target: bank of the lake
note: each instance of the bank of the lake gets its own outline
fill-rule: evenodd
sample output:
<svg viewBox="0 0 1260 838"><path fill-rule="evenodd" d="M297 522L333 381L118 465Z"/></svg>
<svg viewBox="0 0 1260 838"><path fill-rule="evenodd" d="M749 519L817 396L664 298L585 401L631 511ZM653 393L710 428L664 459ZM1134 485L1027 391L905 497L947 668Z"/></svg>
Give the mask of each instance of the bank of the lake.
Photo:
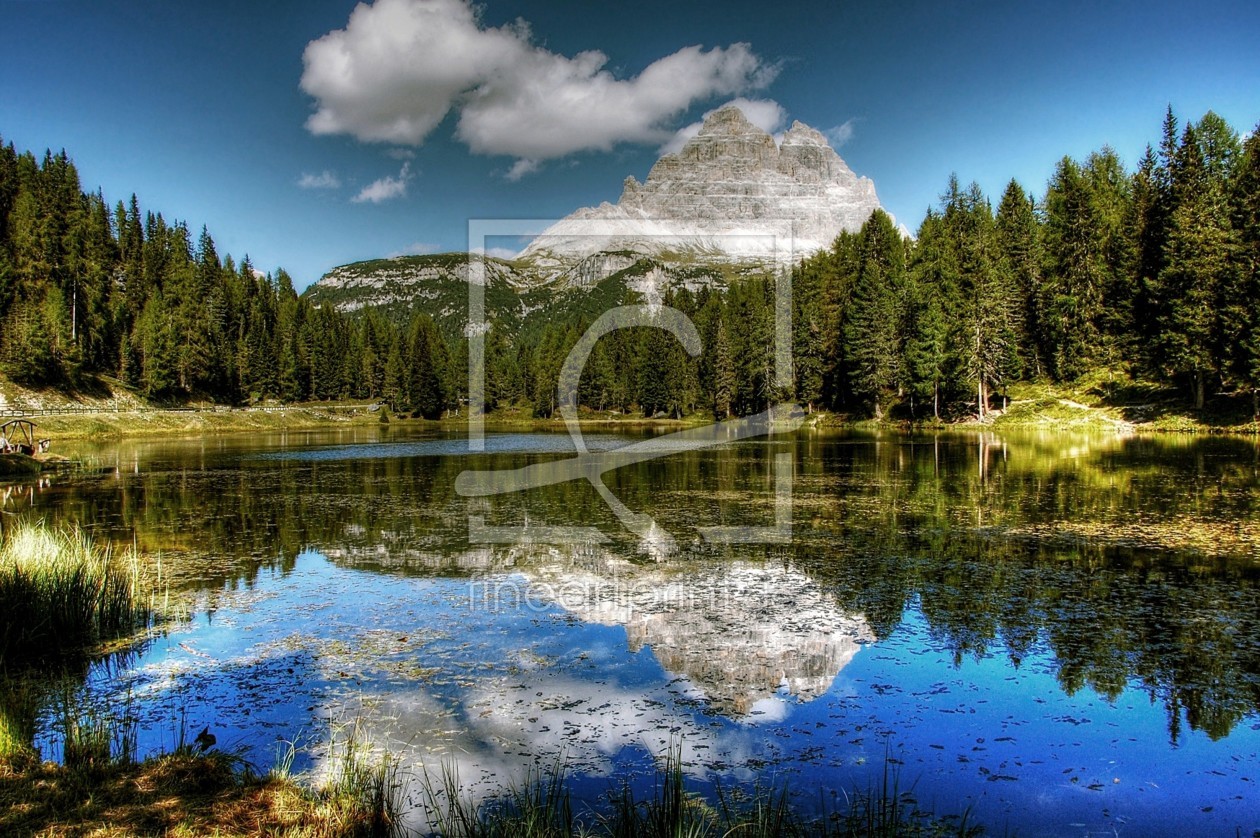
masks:
<svg viewBox="0 0 1260 838"><path fill-rule="evenodd" d="M1189 407L1181 393L1163 385L1101 374L1070 384L1018 382L992 400L992 408L983 419L975 414L925 420L921 404L914 419L903 404L878 421L859 411L848 413L810 411L803 420L806 427L861 430L936 431L967 430L1002 431L1048 430L1069 433L1200 433L1254 435L1260 432L1252 394L1240 392L1215 396L1200 411ZM4 405L11 413L19 404L32 407L30 415L39 424L40 434L57 442L62 440L187 437L223 434L348 428L381 424L457 431L468 427L468 416L458 415L432 421L395 414L379 402L317 403L239 407L207 405L174 408L151 405L114 381L84 394L24 390L5 380L4 386L21 400ZM702 426L713 421L711 413L698 412L679 417L644 416L640 413L599 412L582 409L579 421L583 430L636 431L670 431ZM487 431L562 432L567 428L561 417L537 417L527 407L492 410L483 420ZM16 474L23 469L4 469L5 473Z"/></svg>

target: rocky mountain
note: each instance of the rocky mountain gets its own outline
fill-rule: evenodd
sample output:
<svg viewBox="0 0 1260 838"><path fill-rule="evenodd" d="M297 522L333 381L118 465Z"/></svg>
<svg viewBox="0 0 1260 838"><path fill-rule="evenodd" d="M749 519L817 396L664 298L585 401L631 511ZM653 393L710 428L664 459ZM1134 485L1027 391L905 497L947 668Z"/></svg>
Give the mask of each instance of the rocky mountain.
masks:
<svg viewBox="0 0 1260 838"><path fill-rule="evenodd" d="M864 614L844 610L832 595L805 571L775 562L740 560L712 563L668 558L647 564L629 560L597 545L513 545L509 547L474 547L458 557L436 552L413 533L380 531L366 536L361 529L346 533L343 543L320 547L338 565L401 573L495 573L488 579L521 579L525 590L493 581L482 591L508 597L528 597L531 603L552 603L585 623L623 627L630 651L649 650L665 670L688 680L690 692L726 717L754 720L757 710L776 700L811 701L827 693L836 677L864 647L877 639Z"/></svg>
<svg viewBox="0 0 1260 838"><path fill-rule="evenodd" d="M676 154L666 154L654 165L643 183L627 177L620 201L579 210L548 228L512 260L485 258L488 316L513 328L532 312L560 304L602 311L605 307L660 294L670 287L722 286L739 275L777 269L828 246L842 230L856 231L880 205L872 181L854 174L818 131L796 121L780 140L750 123L737 107L724 107L709 115L699 132ZM402 317L418 306L450 332L458 332L466 321L469 255L452 253L359 262L333 269L307 291L312 301L351 311L374 307Z"/></svg>
<svg viewBox="0 0 1260 838"><path fill-rule="evenodd" d="M654 165L643 183L627 177L619 203L581 209L549 228L520 254L521 259L547 269L564 268L603 251L631 251L672 260L684 255L703 259L789 263L829 245L842 230L856 231L880 205L872 181L854 174L820 132L796 121L778 142L768 133L750 123L739 108L729 106L711 113L698 133L676 154L666 154Z"/></svg>

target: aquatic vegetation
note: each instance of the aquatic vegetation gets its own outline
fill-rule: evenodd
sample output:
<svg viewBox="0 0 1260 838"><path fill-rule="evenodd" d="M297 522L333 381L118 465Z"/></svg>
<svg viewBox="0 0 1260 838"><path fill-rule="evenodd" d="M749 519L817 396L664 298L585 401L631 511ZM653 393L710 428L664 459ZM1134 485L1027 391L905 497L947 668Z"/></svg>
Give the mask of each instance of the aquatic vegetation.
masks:
<svg viewBox="0 0 1260 838"><path fill-rule="evenodd" d="M399 818L401 784L398 779L398 762L388 753L376 754L370 744L361 738L357 724L345 727L339 742L336 736L330 746L330 775L316 794L316 813L335 836L389 836L395 834Z"/></svg>
<svg viewBox="0 0 1260 838"><path fill-rule="evenodd" d="M52 529L42 524L21 524L5 532L0 547L0 665L39 659L43 660L89 649L107 641L127 636L145 625L153 615L149 590L145 589L134 552L121 560L107 547L97 547L81 531Z"/></svg>
<svg viewBox="0 0 1260 838"><path fill-rule="evenodd" d="M275 769L262 777L236 753L181 743L171 752L135 761L134 741L117 720L64 705L62 723L66 739L63 763L42 762L30 748L0 755L0 834L107 835L160 834L176 836L249 836L280 833L295 838L364 838L397 835L397 784L392 763L387 756L376 762L369 758L370 750L352 735L337 745L331 767L331 780L315 789L289 774L284 754Z"/></svg>
<svg viewBox="0 0 1260 838"><path fill-rule="evenodd" d="M425 806L437 833L448 838L568 838L572 836L606 836L610 838L723 838L728 835L755 838L805 838L811 836L862 838L869 836L979 836L984 829L969 823L969 815L940 817L919 810L911 794L901 791L897 769L887 759L883 783L879 789L857 790L846 796L848 807L814 819L798 814L793 792L785 786L776 789L760 786L736 795L719 788L716 806L686 787L681 746L671 747L657 768L650 794L639 798L627 783L609 791L601 809L575 814L563 760L559 760L550 770L532 773L521 786L509 788L502 797L479 804L463 794L457 773L445 765L437 778L425 777Z"/></svg>

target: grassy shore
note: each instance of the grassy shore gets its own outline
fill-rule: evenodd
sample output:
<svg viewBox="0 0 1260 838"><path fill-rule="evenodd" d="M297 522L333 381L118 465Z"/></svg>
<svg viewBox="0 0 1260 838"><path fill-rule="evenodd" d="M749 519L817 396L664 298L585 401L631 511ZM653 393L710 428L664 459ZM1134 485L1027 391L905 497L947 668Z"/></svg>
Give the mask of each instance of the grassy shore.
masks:
<svg viewBox="0 0 1260 838"><path fill-rule="evenodd" d="M371 410L368 405L349 406L299 405L270 410L175 410L149 409L53 415L36 417L41 434L53 440L153 437L196 437L212 434L251 432L256 433L296 430L373 425L380 422L380 414Z"/></svg>
<svg viewBox="0 0 1260 838"><path fill-rule="evenodd" d="M0 758L0 834L19 836L115 836L159 835L177 838L282 835L292 838L350 838L404 835L399 798L403 785L388 756L375 762L339 760L325 783L312 786L280 769L259 775L235 757L218 751L199 753L185 746L173 753L137 762L123 758L57 764L39 761L30 753ZM652 792L636 798L627 788L611 789L598 809L575 811L561 770L538 777L496 799L476 804L464 797L452 775L425 785L423 804L435 834L450 838L576 838L583 835L610 838L808 838L976 837L984 831L965 816L941 817L921 811L887 779L883 788L849 793L847 810L811 819L794 813L788 791L755 790L738 798L727 792L713 804L685 789L681 764L671 757L658 769Z"/></svg>
<svg viewBox="0 0 1260 838"><path fill-rule="evenodd" d="M6 531L0 541L0 669L29 661L54 659L91 650L108 641L128 636L144 626L151 617L152 590L140 577L135 555L118 558L108 549L97 547L77 531L53 530L39 524L22 523Z"/></svg>
<svg viewBox="0 0 1260 838"><path fill-rule="evenodd" d="M887 420L878 423L864 416L820 412L807 417L806 426L846 428L906 427L952 429L1036 429L1097 432L1259 433L1254 414L1255 403L1250 393L1216 395L1199 411L1187 405L1185 394L1167 385L1146 382L1124 370L1101 370L1072 383L1018 382L992 400L993 413L982 422L974 415L957 415L940 422L912 422L904 405L895 407ZM8 392L8 407L18 404L77 412L36 417L41 434L55 440L185 436L373 426L382 423L457 430L467 427L467 417L452 417L436 422L398 417L372 404L308 404L258 409L227 409L204 404L200 410L171 409L149 404L113 379L101 379L85 392L31 391L0 378L0 392ZM620 414L583 411L580 422L584 429L683 429L711 423L711 415L703 411L678 419L652 418L636 413ZM564 431L566 425L558 418L537 418L526 407L496 410L486 417L486 427L498 430Z"/></svg>
<svg viewBox="0 0 1260 838"><path fill-rule="evenodd" d="M184 747L175 752L137 762L124 758L66 764L40 761L30 752L0 758L0 833L9 836L97 836L104 838L157 835L183 838L282 835L292 838L348 838L395 835L394 811L381 803L374 779L333 780L317 790L306 787L280 770L260 776L231 755L216 751L201 754Z"/></svg>

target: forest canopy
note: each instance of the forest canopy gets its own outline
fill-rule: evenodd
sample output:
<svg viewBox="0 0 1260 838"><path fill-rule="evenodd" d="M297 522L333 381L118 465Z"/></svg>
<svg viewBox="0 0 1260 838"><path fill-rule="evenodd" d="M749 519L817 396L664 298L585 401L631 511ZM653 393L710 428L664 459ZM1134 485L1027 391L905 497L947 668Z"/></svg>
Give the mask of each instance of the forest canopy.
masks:
<svg viewBox="0 0 1260 838"><path fill-rule="evenodd" d="M1069 381L1101 369L1176 385L1197 408L1214 392L1260 391L1260 136L1241 136L1214 112L1181 126L1170 108L1157 144L1148 147L1132 172L1110 147L1082 159L1061 158L1040 198L1012 179L997 201L952 176L912 238L905 238L883 211L792 269L793 387L774 384L774 274L736 279L727 289L671 290L663 301L693 318L705 349L694 359L663 329L639 328L612 333L596 344L579 386L580 403L592 410L680 416L703 412L718 417L752 413L784 399L851 414L924 418L981 414L1015 380ZM210 233L141 209L135 196L110 206L101 192L84 192L76 168L64 151L37 157L0 142L0 368L13 379L32 386L76 387L88 376L111 375L158 402L380 399L402 412L433 418L459 408L466 393L467 339L441 330L418 303L402 316L372 308L345 314L300 297L283 269L267 275L218 252ZM526 322L516 335L492 327L486 338L487 406L553 413L559 367L592 315L563 308Z"/></svg>

